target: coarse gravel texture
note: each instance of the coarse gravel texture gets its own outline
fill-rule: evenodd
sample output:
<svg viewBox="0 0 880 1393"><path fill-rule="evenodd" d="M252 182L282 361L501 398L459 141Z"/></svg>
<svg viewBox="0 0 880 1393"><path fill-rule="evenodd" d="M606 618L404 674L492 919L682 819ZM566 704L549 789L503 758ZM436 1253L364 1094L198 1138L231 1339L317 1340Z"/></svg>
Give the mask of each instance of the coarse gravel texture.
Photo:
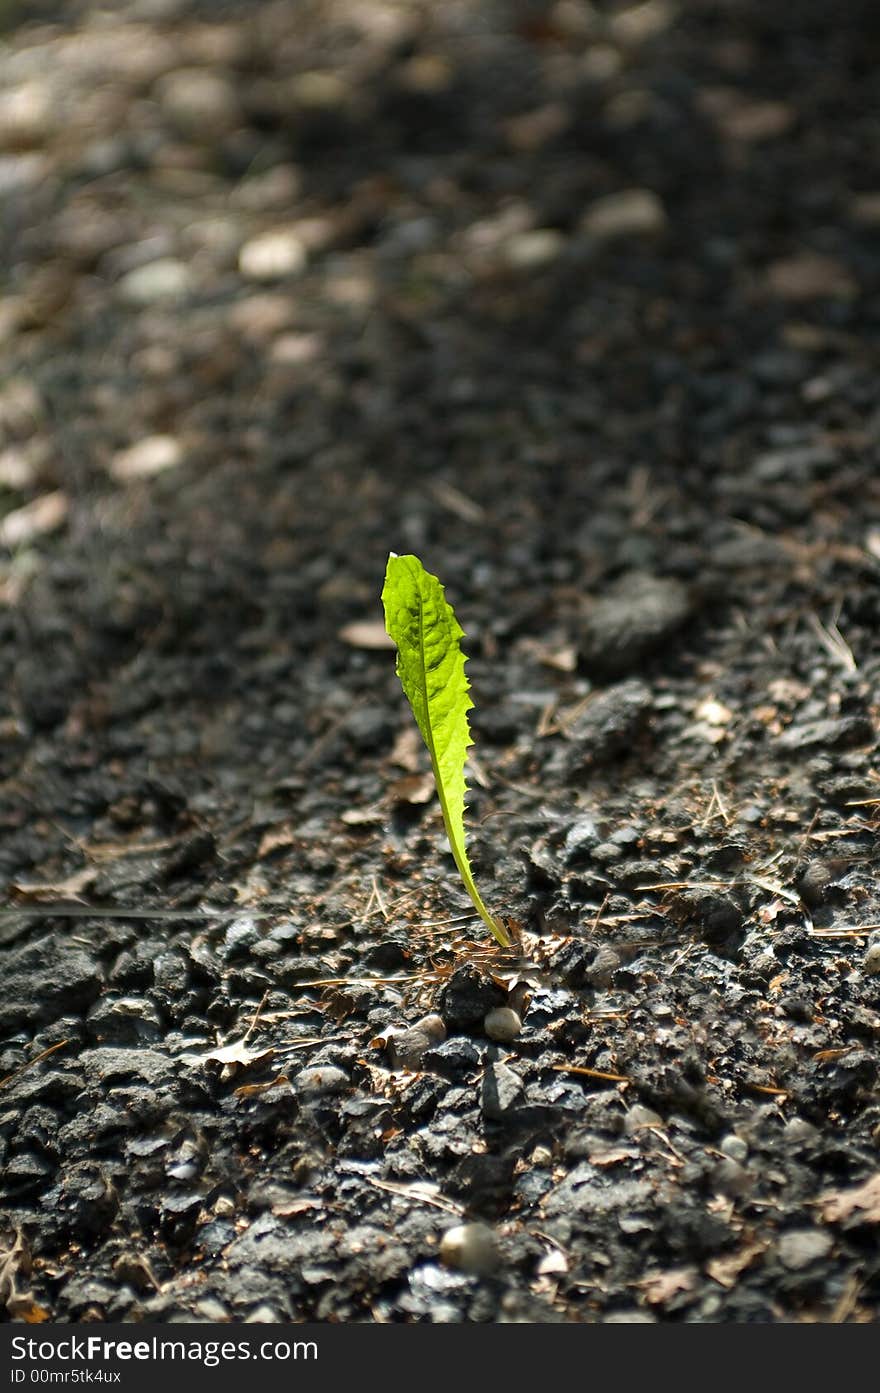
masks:
<svg viewBox="0 0 880 1393"><path fill-rule="evenodd" d="M131 0L6 4L0 7L0 801L0 1303L11 1320L454 1322L865 1322L880 1315L880 902L876 873L880 535L878 371L880 186L868 161L880 107L880 13L860 0L644 0L632 3ZM379 597L387 552L415 551L442 580L466 632L474 699L470 850L488 904L511 919L517 947L503 954L467 916L421 747L382 638Z"/></svg>

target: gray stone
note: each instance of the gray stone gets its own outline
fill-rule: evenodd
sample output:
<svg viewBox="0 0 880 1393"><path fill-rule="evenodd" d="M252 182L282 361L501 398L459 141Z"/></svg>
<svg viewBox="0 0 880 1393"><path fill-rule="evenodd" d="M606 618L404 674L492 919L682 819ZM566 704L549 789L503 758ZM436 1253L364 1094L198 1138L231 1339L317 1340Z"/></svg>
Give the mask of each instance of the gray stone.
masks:
<svg viewBox="0 0 880 1393"><path fill-rule="evenodd" d="M499 1062L488 1064L483 1076L481 1098L482 1111L485 1118L491 1121L503 1121L525 1101L526 1092L524 1083L518 1074L508 1066Z"/></svg>
<svg viewBox="0 0 880 1393"><path fill-rule="evenodd" d="M50 947L41 942L9 957L3 983L3 1000L0 1004L0 1032L10 1034L19 1028L33 1029L34 1025L57 1019L65 1013L86 1011L100 993L101 981L99 971L91 955L78 949L67 949L57 945ZM44 965L41 961L45 952L51 954L51 968L47 957Z"/></svg>
<svg viewBox="0 0 880 1393"><path fill-rule="evenodd" d="M622 237L656 235L665 229L667 222L666 213L660 200L654 192L648 189L634 188L613 193L595 200L588 209L582 220L582 230L589 236L600 241L611 241Z"/></svg>
<svg viewBox="0 0 880 1393"><path fill-rule="evenodd" d="M177 301L189 293L193 287L192 275L186 264L172 257L163 257L135 268L123 276L118 284L118 292L122 298L132 305L145 307L155 303Z"/></svg>
<svg viewBox="0 0 880 1393"><path fill-rule="evenodd" d="M500 1262L498 1243L494 1230L484 1223L474 1222L455 1226L445 1232L440 1242L439 1253L441 1261L448 1267L475 1275L486 1276L496 1272Z"/></svg>
<svg viewBox="0 0 880 1393"><path fill-rule="evenodd" d="M302 1095L315 1097L336 1095L345 1092L350 1086L350 1078L346 1072L334 1066L310 1066L300 1071L292 1078L292 1085L295 1092Z"/></svg>
<svg viewBox="0 0 880 1393"><path fill-rule="evenodd" d="M509 1044L520 1034L522 1027L522 1022L519 1015L509 1007L501 1006L489 1011L484 1020L484 1029L487 1036L491 1039L504 1044Z"/></svg>
<svg viewBox="0 0 880 1393"><path fill-rule="evenodd" d="M168 1079L173 1071L172 1061L165 1055L151 1049L102 1047L81 1052L80 1059L88 1083L106 1086L133 1079L155 1086Z"/></svg>
<svg viewBox="0 0 880 1393"><path fill-rule="evenodd" d="M589 670L602 678L625 676L648 654L672 637L688 618L692 610L692 602L687 588L676 579L659 577L642 572L631 572L622 578L596 602L588 619L581 649L583 659Z"/></svg>
<svg viewBox="0 0 880 1393"><path fill-rule="evenodd" d="M446 1040L446 1028L440 1016L429 1015L409 1028L391 1033L388 1039L387 1050L392 1068L397 1069L419 1070L422 1066L423 1057L426 1051Z"/></svg>
<svg viewBox="0 0 880 1393"><path fill-rule="evenodd" d="M833 1247L833 1241L829 1233L816 1229L795 1229L782 1234L778 1244L778 1252L780 1260L785 1267L792 1271L799 1271L826 1257Z"/></svg>
<svg viewBox="0 0 880 1393"><path fill-rule="evenodd" d="M440 994L440 1012L450 1034L480 1029L486 1014L496 1006L504 1003L505 993L492 979L479 972L476 968L467 965L454 972Z"/></svg>
<svg viewBox="0 0 880 1393"><path fill-rule="evenodd" d="M876 734L871 720L865 716L850 716L797 723L790 726L776 740L777 748L786 752L797 752L815 748L838 749L872 744Z"/></svg>
<svg viewBox="0 0 880 1393"><path fill-rule="evenodd" d="M652 709L652 694L646 684L638 679L630 679L597 693L590 701L580 717L568 729L569 738L576 743L579 758L594 765L612 759L632 745L647 725Z"/></svg>

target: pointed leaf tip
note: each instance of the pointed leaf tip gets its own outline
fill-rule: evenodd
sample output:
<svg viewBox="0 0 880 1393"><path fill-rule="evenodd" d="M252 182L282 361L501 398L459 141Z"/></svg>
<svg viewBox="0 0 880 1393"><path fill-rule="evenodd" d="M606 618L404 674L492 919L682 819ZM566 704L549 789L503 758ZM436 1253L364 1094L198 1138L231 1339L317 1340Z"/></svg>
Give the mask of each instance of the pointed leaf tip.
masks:
<svg viewBox="0 0 880 1393"><path fill-rule="evenodd" d="M398 647L397 672L430 755L450 847L465 886L481 918L501 946L510 947L508 936L498 920L489 913L476 887L467 856L464 823L466 783L464 771L468 747L473 743L466 712L473 706L459 641L464 635L437 577L426 571L417 557L390 554L382 593L387 631Z"/></svg>

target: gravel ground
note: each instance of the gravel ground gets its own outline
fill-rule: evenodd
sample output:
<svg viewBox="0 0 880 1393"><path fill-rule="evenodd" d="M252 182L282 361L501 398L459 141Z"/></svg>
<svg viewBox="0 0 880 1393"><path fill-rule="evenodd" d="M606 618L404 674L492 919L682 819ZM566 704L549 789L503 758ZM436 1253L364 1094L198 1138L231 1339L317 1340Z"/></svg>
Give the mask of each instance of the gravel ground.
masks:
<svg viewBox="0 0 880 1393"><path fill-rule="evenodd" d="M880 533L878 372L880 185L869 162L880 106L880 19L868 1L644 0L640 3L342 0L5 4L0 7L0 635L6 681L0 691L0 1302L11 1320L455 1322L866 1322L878 1316L880 919L876 866ZM501 953L467 912L421 749L382 630L379 590L390 550L416 552L443 581L465 629L475 703L469 846L488 903L514 923L515 948Z"/></svg>

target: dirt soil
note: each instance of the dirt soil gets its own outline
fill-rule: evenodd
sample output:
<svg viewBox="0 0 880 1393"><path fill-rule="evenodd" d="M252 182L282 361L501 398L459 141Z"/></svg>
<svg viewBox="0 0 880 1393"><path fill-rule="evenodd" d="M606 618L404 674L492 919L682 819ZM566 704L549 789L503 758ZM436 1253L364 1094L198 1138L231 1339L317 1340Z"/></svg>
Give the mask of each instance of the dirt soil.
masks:
<svg viewBox="0 0 880 1393"><path fill-rule="evenodd" d="M870 164L880 99L880 13L871 0L646 0L638 4L534 0L3 3L0 66L0 830L2 989L0 996L0 1298L11 1320L861 1322L880 1312L880 899L876 878L880 532L878 369L880 184ZM487 902L518 925L509 954L490 941L459 885L421 748L384 639L379 597L388 550L416 552L441 579L466 631L474 698L469 847Z"/></svg>

